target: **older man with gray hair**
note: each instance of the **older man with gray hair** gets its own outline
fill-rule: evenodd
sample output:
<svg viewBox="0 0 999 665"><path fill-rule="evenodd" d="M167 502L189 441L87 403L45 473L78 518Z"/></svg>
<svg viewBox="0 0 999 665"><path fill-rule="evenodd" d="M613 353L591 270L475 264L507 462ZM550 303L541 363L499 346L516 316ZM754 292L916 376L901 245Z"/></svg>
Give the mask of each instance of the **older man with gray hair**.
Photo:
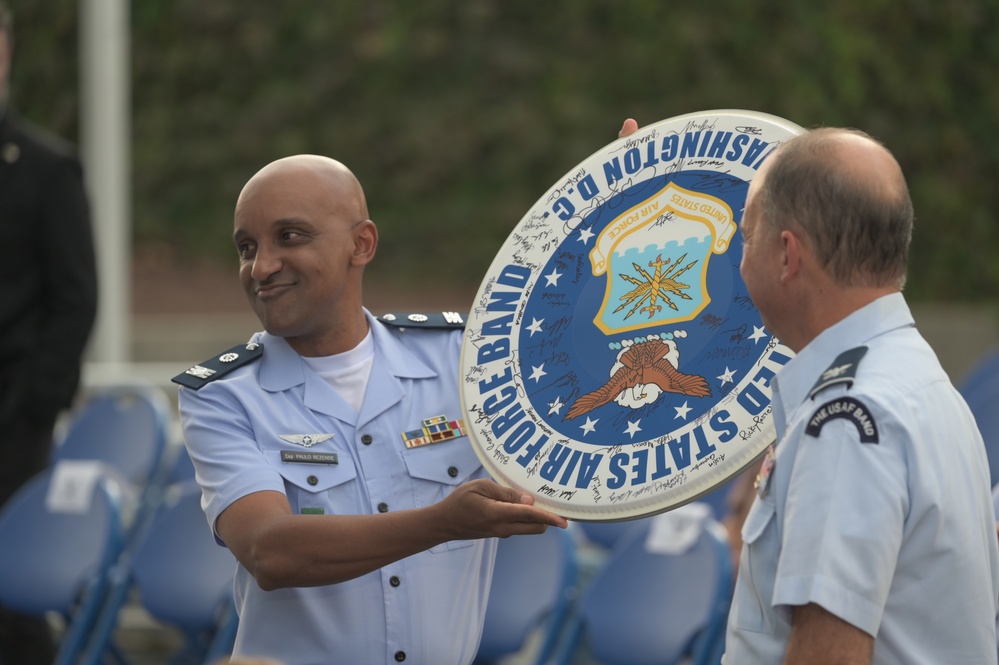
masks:
<svg viewBox="0 0 999 665"><path fill-rule="evenodd" d="M757 481L757 498L744 523L739 578L729 622L725 663L732 665L788 663L875 663L887 665L997 663L995 621L999 582L999 552L990 493L988 463L974 418L918 331L902 293L914 214L903 173L891 153L865 133L840 129L818 129L792 139L767 159L749 188L743 221L744 249L741 273L766 326L798 354L775 379L773 405L777 436Z"/></svg>

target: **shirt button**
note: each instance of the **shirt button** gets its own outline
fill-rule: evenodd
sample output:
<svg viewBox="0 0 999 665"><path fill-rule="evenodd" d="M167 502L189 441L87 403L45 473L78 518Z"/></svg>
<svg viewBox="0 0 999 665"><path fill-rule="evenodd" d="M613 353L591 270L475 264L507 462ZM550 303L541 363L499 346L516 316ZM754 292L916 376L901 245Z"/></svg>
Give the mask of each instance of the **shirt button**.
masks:
<svg viewBox="0 0 999 665"><path fill-rule="evenodd" d="M392 576L389 581L391 586L396 587L398 587L401 583L401 579L397 576Z"/></svg>
<svg viewBox="0 0 999 665"><path fill-rule="evenodd" d="M318 480L317 476L313 475L309 475L307 479L308 484L314 486L318 484Z"/></svg>
<svg viewBox="0 0 999 665"><path fill-rule="evenodd" d="M406 653L405 652L400 650L400 651L395 652L394 657L397 662L401 662L405 661L406 657Z"/></svg>
<svg viewBox="0 0 999 665"><path fill-rule="evenodd" d="M361 440L362 444L366 445L370 445L371 444L373 440L372 436L368 434L365 434L361 436Z"/></svg>
<svg viewBox="0 0 999 665"><path fill-rule="evenodd" d="M448 468L447 472L449 476L453 478L457 476L459 472L458 471L457 467L453 466L452 466Z"/></svg>
<svg viewBox="0 0 999 665"><path fill-rule="evenodd" d="M378 504L377 508L380 513L384 513L388 512L389 508L387 503L383 502L382 502Z"/></svg>

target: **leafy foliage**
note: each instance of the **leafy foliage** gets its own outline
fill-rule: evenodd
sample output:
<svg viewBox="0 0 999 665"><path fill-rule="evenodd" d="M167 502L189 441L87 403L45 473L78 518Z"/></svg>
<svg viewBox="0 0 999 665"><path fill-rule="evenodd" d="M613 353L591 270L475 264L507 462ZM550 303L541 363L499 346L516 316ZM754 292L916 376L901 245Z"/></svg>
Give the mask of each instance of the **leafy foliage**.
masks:
<svg viewBox="0 0 999 665"><path fill-rule="evenodd" d="M845 0L835 3L711 0L681 4L649 0L462 0L270 1L256 0L143 0L132 3L134 220L137 244L168 243L186 255L234 256L230 239L232 206L245 179L271 159L297 152L325 153L347 163L363 182L383 239L374 271L403 282L478 281L512 227L556 179L613 138L626 115L646 124L678 114L715 108L742 108L770 112L806 126L856 126L878 137L896 154L908 177L917 212L908 290L917 299L984 300L999 291L999 189L993 183L999 170L999 39L999 5L993 0ZM73 139L76 132L76 3L69 0L13 0L18 32L12 99L23 113Z"/></svg>

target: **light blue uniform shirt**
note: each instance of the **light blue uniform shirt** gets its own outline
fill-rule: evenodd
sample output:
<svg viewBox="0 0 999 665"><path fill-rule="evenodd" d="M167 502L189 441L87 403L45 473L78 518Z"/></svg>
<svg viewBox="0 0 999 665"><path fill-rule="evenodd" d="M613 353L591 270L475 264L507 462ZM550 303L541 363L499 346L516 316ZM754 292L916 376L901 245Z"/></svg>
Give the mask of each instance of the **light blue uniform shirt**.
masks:
<svg viewBox="0 0 999 665"><path fill-rule="evenodd" d="M411 448L404 446L403 432L421 429L424 419L444 415L449 421L463 418L457 387L462 332L391 328L366 313L373 336L375 357L359 415L281 339L260 332L252 338L264 346L263 357L195 391L180 388L180 410L185 439L203 492L203 506L212 529L220 513L240 497L269 489L286 494L294 513L321 511L326 514L367 514L424 507L442 500L460 483L485 474L467 437ZM478 646L494 560L496 540L450 541L358 578L330 586L263 591L243 566L237 568L234 590L240 621L234 654L277 658L286 665L353 665L398 662L404 653L406 665L442 665L471 663ZM282 463L281 451L336 454L336 464ZM333 437L307 447L301 444L302 435L329 435Z"/></svg>
<svg viewBox="0 0 999 665"><path fill-rule="evenodd" d="M727 636L725 663L730 665L775 664L782 662L790 632L791 606L814 603L876 638L873 662L879 665L996 664L996 608L999 595L999 550L990 496L989 469L982 440L972 415L917 330L902 294L892 294L873 302L820 334L776 378L773 408L778 437L774 470L763 496L756 499L743 526L744 543ZM867 353L854 368L836 368L830 375L857 370L853 385L837 384L810 395L815 384L843 351L867 345ZM834 408L819 412L825 404L851 404L865 411L863 415L831 418ZM876 428L876 443L872 441L871 422Z"/></svg>

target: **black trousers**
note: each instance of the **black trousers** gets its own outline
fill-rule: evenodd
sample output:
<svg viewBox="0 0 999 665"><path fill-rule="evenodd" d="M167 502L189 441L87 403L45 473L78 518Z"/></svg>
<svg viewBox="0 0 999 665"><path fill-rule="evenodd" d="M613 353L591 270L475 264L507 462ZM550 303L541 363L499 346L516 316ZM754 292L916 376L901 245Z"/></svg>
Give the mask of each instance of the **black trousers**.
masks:
<svg viewBox="0 0 999 665"><path fill-rule="evenodd" d="M0 510L14 492L47 466L51 452L54 421L39 423L18 416L13 422L0 423ZM0 665L52 665L56 652L49 626L45 619L20 615L0 606Z"/></svg>

